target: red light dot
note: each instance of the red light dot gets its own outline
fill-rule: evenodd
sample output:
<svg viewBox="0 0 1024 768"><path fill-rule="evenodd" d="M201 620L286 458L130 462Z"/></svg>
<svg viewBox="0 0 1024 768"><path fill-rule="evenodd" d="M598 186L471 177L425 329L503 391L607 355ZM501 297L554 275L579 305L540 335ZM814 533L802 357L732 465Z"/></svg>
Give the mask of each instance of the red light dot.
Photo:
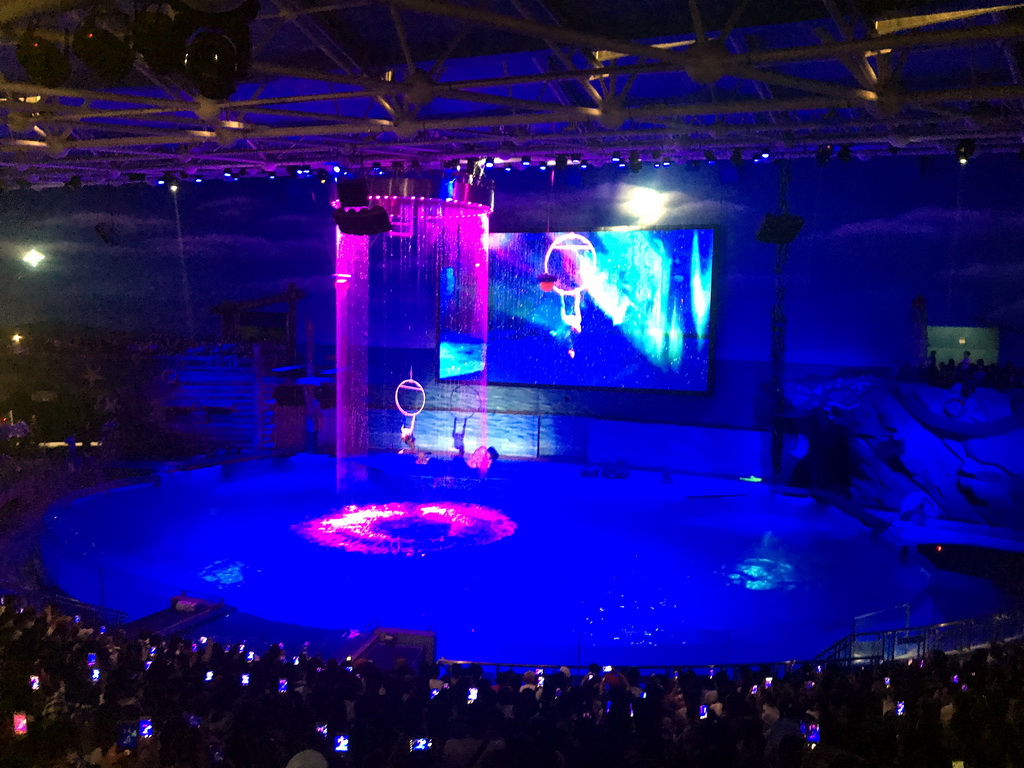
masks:
<svg viewBox="0 0 1024 768"><path fill-rule="evenodd" d="M939 552L943 551L942 550L942 546L940 545L936 547L936 551Z"/></svg>

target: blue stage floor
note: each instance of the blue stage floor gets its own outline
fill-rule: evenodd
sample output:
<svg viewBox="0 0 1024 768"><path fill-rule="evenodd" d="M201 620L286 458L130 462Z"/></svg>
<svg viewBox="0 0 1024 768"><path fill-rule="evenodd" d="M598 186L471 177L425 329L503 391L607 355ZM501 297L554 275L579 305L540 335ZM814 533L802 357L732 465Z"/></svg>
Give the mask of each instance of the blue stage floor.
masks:
<svg viewBox="0 0 1024 768"><path fill-rule="evenodd" d="M370 624L437 631L439 654L451 658L533 663L649 663L752 662L811 657L851 630L855 615L884 611L859 629L901 626L905 617L900 604L910 603L914 624L978 616L1004 608L1007 601L987 582L934 570L918 556L901 557L902 540L874 534L844 514L806 498L775 493L766 486L726 479L676 475L672 484L663 484L659 473L634 473L626 480L581 477L578 465L500 462L483 483L439 459L421 468L408 455L368 457L366 477L337 497L334 459L304 456L163 475L160 485L140 485L83 498L52 510L42 543L50 579L74 597L125 611L133 618L166 607L169 596L182 592L219 599L241 611L273 621L330 629L363 628ZM489 544L471 544L438 536L435 524L373 529L369 541L383 532L433 542L415 554L369 554L320 545L300 535L295 526L348 504L369 505L403 501L483 505L499 510L516 525L515 532Z"/></svg>

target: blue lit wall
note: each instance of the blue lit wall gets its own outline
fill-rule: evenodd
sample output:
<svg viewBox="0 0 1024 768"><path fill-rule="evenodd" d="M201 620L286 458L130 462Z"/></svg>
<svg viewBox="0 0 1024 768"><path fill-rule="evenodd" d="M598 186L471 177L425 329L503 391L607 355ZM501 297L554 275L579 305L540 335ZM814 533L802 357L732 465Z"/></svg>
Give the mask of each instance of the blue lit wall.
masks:
<svg viewBox="0 0 1024 768"><path fill-rule="evenodd" d="M807 222L791 249L787 269L788 361L793 375L859 366L888 368L903 359L912 297L926 297L929 325L1001 326L1001 360L1024 363L1024 273L1018 256L1024 249L1024 219L1017 158L980 156L961 168L952 156L924 159L895 157L818 166L811 158L793 163L790 208ZM713 303L691 302L690 312L708 313L711 334L708 395L553 387L492 387L487 406L498 411L658 423L763 427L766 423L770 317L773 300L773 247L754 240L759 220L777 206L778 168L770 163L745 163L738 171L727 161L692 172L680 166L631 173L618 167L570 168L552 178L549 170L496 171L496 208L490 224L493 232L591 232L610 227L714 230ZM62 321L173 334L187 332L173 208L166 189L135 186L121 188L6 192L0 216L0 246L6 263L32 245L51 256L39 273L16 282L0 307L0 327L28 321ZM316 320L319 343L331 342L333 232L323 186L312 180L251 181L183 186L179 194L193 316L200 332L215 332L214 304L276 292L294 280L311 294L299 311ZM374 330L371 396L376 407L386 409L395 384L414 366L439 396L429 407L444 407L448 393L432 379L438 364L436 347L423 343L438 321L425 298L438 296L430 271L403 265L410 280L389 285L383 304L411 306L403 295L416 297L409 323ZM102 243L93 227L106 221L122 234L115 246Z"/></svg>

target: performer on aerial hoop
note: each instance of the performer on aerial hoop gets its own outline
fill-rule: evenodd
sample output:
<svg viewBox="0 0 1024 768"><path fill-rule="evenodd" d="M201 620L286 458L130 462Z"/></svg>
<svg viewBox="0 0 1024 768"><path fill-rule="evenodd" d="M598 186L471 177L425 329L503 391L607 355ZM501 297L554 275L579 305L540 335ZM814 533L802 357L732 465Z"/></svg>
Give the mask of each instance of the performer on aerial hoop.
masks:
<svg viewBox="0 0 1024 768"><path fill-rule="evenodd" d="M568 354L572 359L576 353L572 335L582 333L582 305L583 295L588 289L588 284L597 273L597 254L594 246L589 239L576 233L565 233L555 238L545 253L542 274L537 277L538 283L544 292L554 292L559 298L560 319L568 328Z"/></svg>
<svg viewBox="0 0 1024 768"><path fill-rule="evenodd" d="M395 399L396 407L407 421L403 423L400 432L400 437L405 446L398 453L417 453L417 463L426 463L426 454L416 449L415 427L416 417L424 410L426 399L425 392L421 384L412 378L412 373L410 369L410 377L399 384L395 392ZM411 404L408 409L401 404L400 393L404 390L418 393L418 403Z"/></svg>

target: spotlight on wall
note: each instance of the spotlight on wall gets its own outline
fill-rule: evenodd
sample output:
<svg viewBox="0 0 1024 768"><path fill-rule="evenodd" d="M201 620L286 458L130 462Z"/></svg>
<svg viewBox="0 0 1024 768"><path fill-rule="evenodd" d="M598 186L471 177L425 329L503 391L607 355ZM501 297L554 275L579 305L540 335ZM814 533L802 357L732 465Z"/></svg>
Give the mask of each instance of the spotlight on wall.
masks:
<svg viewBox="0 0 1024 768"><path fill-rule="evenodd" d="M961 165L966 165L968 161L975 153L975 142L971 139L963 139L958 142L956 146L956 155L958 160Z"/></svg>
<svg viewBox="0 0 1024 768"><path fill-rule="evenodd" d="M628 167L630 171L635 174L640 172L642 168L642 163L638 150L631 150L629 156L629 162Z"/></svg>
<svg viewBox="0 0 1024 768"><path fill-rule="evenodd" d="M127 15L114 9L103 11L94 9L77 30L72 41L72 49L78 59L102 80L111 83L119 82L128 75L134 64L135 52L129 44L131 23Z"/></svg>
<svg viewBox="0 0 1024 768"><path fill-rule="evenodd" d="M24 69L30 81L36 84L51 88L61 87L67 83L71 74L71 66L66 53L54 43L41 37L35 29L29 29L20 40L17 46L16 55L19 62Z"/></svg>
<svg viewBox="0 0 1024 768"><path fill-rule="evenodd" d="M824 144L819 146L815 153L815 159L817 163L822 166L826 165L832 156L834 148L832 144Z"/></svg>

